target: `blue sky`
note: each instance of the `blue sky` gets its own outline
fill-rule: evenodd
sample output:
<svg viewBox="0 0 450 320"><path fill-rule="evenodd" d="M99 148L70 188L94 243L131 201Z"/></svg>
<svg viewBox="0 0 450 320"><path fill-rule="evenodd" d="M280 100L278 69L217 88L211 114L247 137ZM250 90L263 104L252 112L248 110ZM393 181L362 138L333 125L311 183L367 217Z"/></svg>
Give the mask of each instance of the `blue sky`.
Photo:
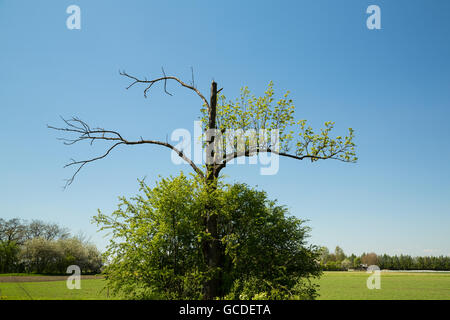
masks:
<svg viewBox="0 0 450 320"><path fill-rule="evenodd" d="M312 230L311 242L333 248L339 244L347 254L374 251L378 253L425 255L450 254L450 128L448 121L450 114L450 2L445 0L423 1L205 1L42 1L0 0L0 109L3 120L0 127L0 218L44 219L69 227L75 233L83 230L101 249L108 243L89 221L98 208L107 213L115 210L120 195L131 196L138 192L137 178L147 177L149 183L161 176L191 171L189 166L176 166L170 162L170 152L155 146L125 147L115 150L108 158L85 167L71 186L62 192L63 179L71 176L72 170L61 168L71 158L81 159L98 154L104 149L83 144L67 147L56 140L57 134L46 128L46 124L61 125L59 116L78 116L93 125L117 130L132 138L141 136L163 140L176 128L193 129L193 121L198 118L200 105L197 97L173 84L168 85L173 97L165 95L161 87L155 87L147 100L140 89L124 90L129 82L118 74L119 69L141 77L160 76L161 65L169 73L190 81L190 66L194 68L196 86L207 95L212 78L216 80L228 98L237 97L240 87L247 85L256 94L262 94L271 79L278 94L290 89L296 108L296 118L307 119L316 129L329 120L336 121L336 134L343 134L348 126L355 129L359 160L356 165L330 161L311 163L281 158L279 174L261 177L258 166L235 166L224 171L229 182L240 181L265 190L298 217L308 219ZM81 7L81 30L68 30L66 9L71 3ZM381 30L368 30L366 8L373 3L381 8Z"/></svg>

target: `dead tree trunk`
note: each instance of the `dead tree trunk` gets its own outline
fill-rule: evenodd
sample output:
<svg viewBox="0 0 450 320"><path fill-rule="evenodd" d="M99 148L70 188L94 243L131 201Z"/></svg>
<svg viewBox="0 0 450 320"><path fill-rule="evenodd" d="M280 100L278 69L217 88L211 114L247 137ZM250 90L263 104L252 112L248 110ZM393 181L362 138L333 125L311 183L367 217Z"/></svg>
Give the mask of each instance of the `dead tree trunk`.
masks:
<svg viewBox="0 0 450 320"><path fill-rule="evenodd" d="M221 251L220 246L220 241L218 238L218 222L214 199L211 199L206 208L205 223L206 232L210 234L210 239L207 239L204 244L204 256L208 267L211 272L211 279L206 282L204 297L206 299L213 299L220 294L221 281L220 272L219 273ZM213 81L211 85L210 110L209 113L208 129L206 136L207 147L206 149L209 154L207 154L207 162L206 166L207 170L206 175L206 186L208 189L208 193L211 194L217 189L217 178L220 170L214 161L215 157L214 150L214 142L215 138L214 131L216 128L217 91L217 83Z"/></svg>

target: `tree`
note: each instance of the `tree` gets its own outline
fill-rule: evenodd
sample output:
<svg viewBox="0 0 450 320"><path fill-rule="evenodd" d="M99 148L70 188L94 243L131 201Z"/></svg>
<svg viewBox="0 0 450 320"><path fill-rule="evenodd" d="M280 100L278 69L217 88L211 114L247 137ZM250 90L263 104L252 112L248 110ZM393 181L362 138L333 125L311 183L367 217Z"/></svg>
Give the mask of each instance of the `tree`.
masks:
<svg viewBox="0 0 450 320"><path fill-rule="evenodd" d="M352 263L349 258L345 258L342 262L341 264L342 268L344 268L346 270L350 269L352 267Z"/></svg>
<svg viewBox="0 0 450 320"><path fill-rule="evenodd" d="M4 241L0 241L0 273L6 273L15 272L17 267L19 263L19 247L16 242L12 241L10 242Z"/></svg>
<svg viewBox="0 0 450 320"><path fill-rule="evenodd" d="M66 239L70 236L68 229L61 227L55 223L47 223L40 220L34 220L26 226L26 235L27 239L42 238L46 240Z"/></svg>
<svg viewBox="0 0 450 320"><path fill-rule="evenodd" d="M328 256L328 261L331 262L337 262L336 256L335 253L330 253Z"/></svg>
<svg viewBox="0 0 450 320"><path fill-rule="evenodd" d="M345 253L344 253L343 249L338 246L336 246L335 251L336 259L337 261L341 261L342 262L346 257Z"/></svg>
<svg viewBox="0 0 450 320"><path fill-rule="evenodd" d="M73 265L78 265L83 273L99 273L103 263L100 252L93 245L84 243L75 238L71 238L54 240L48 240L40 237L27 240L21 248L19 255L24 268L28 272L60 274L65 274L68 266Z"/></svg>
<svg viewBox="0 0 450 320"><path fill-rule="evenodd" d="M242 89L240 98L234 101L228 101L224 95L218 95L223 90L218 88L217 83L212 81L209 102L195 86L193 81L189 84L173 76L167 76L163 70L163 76L150 80L137 78L124 72L119 73L132 81L127 89L137 85L145 85L144 98L154 84L163 83L165 92L170 94L167 90L167 81L173 81L193 92L200 98L206 154L206 163L203 171L185 153L167 142L142 138L135 140L130 140L117 131L100 128L92 128L85 122L78 118L64 119L65 127L47 127L75 135L75 138L62 138L65 144L71 145L83 141L92 142L103 141L110 143L105 153L90 159L77 161L73 160L65 167L76 167L75 172L67 181L66 186L70 185L79 171L87 164L105 158L118 146L147 144L163 146L172 150L192 167L196 174L200 176L208 190L208 194L213 194L217 187L217 180L228 163L239 157L250 157L263 152L298 160L308 159L314 162L320 160L333 159L345 162L356 162L353 128L349 130L349 135L345 137L339 136L333 139L330 135L334 122L327 122L321 132L316 134L305 120L294 120L295 108L288 92L275 103L272 81L263 97L254 97L246 87ZM202 245L204 258L214 276L205 285L205 299L211 299L217 296L223 280L213 270L219 270L225 248L219 243L217 207L212 200L206 201L203 210L204 223L203 231L210 235ZM246 140L244 132L251 132L250 138ZM235 138L236 130L242 133ZM297 138L294 142L294 133Z"/></svg>
<svg viewBox="0 0 450 320"><path fill-rule="evenodd" d="M213 276L208 263L203 257L203 240L212 236L204 232L203 215L205 205L211 198L206 185L197 177L190 179L182 174L176 177L160 180L153 189L141 181L141 194L131 199L122 198L118 208L111 216L100 213L93 219L101 228L113 234L105 255L111 260L105 268L108 283L115 293L124 294L127 298L144 299L200 299L203 295L203 284ZM227 299L312 299L317 295L315 286L309 279L320 275L320 266L316 261L319 255L319 248L306 244L309 228L304 226L304 221L288 215L287 209L268 199L266 193L252 189L243 184L223 185L219 180L217 188L212 196L217 204L218 228L218 238L224 250L218 272L222 281L218 296Z"/></svg>
<svg viewBox="0 0 450 320"><path fill-rule="evenodd" d="M350 264L349 268L354 268L355 264L355 259L358 257L354 254L351 254L348 258L351 264Z"/></svg>
<svg viewBox="0 0 450 320"><path fill-rule="evenodd" d="M328 248L324 246L320 248L320 260L321 264L325 265L328 262L330 253Z"/></svg>
<svg viewBox="0 0 450 320"><path fill-rule="evenodd" d="M374 265L378 265L378 258L376 254L372 252L373 253L363 254L361 257L361 261L362 263L368 265L366 266Z"/></svg>
<svg viewBox="0 0 450 320"><path fill-rule="evenodd" d="M23 243L25 237L26 231L26 227L19 218L14 218L9 220L5 220L0 218L0 241L4 241L8 243L14 242L18 244Z"/></svg>
<svg viewBox="0 0 450 320"><path fill-rule="evenodd" d="M9 220L0 219L0 241L15 242L19 245L23 244L28 240L36 238L42 238L48 240L66 239L70 236L68 229L60 226L54 223L47 223L40 220L33 220L29 223L18 218L14 218Z"/></svg>
<svg viewBox="0 0 450 320"><path fill-rule="evenodd" d="M24 264L26 272L47 273L57 273L57 265L63 258L62 253L53 241L49 241L42 238L35 238L25 242L23 246L23 250L21 252L21 259Z"/></svg>
<svg viewBox="0 0 450 320"><path fill-rule="evenodd" d="M353 266L355 269L359 269L360 267L361 262L362 264L361 259L360 257L356 257L353 261Z"/></svg>
<svg viewBox="0 0 450 320"><path fill-rule="evenodd" d="M68 265L73 264L79 265L84 272L98 272L103 264L100 253L95 246L86 241L75 238L70 238L70 234L67 228L62 227L54 223L48 223L38 220L33 220L30 223L17 218L6 220L0 218L0 273L11 272L22 272L25 270L29 272L61 273L65 273Z"/></svg>

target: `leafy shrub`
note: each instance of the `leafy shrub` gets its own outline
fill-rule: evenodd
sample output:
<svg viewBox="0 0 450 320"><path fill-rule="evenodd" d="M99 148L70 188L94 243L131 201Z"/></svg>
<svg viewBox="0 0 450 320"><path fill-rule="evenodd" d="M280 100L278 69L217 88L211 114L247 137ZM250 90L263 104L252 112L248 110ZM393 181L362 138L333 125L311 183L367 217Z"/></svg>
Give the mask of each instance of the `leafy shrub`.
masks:
<svg viewBox="0 0 450 320"><path fill-rule="evenodd" d="M94 219L102 230L108 230L112 236L105 255L109 262L105 268L108 284L114 293L133 299L202 299L205 282L212 276L203 257L202 242L210 236L204 229L205 206L213 204L218 218L219 235L221 252L221 265L215 272L219 272L221 280L221 297L227 299L313 299L316 295L316 287L307 280L321 274L317 261L319 249L314 246L307 246L308 228L303 225L304 221L288 215L287 209L267 199L267 193L250 188L246 184L220 185L214 193L206 192L201 181L181 175L177 177L160 180L153 189L141 181L140 186L141 194L130 199L121 198L118 209L109 216L99 212Z"/></svg>

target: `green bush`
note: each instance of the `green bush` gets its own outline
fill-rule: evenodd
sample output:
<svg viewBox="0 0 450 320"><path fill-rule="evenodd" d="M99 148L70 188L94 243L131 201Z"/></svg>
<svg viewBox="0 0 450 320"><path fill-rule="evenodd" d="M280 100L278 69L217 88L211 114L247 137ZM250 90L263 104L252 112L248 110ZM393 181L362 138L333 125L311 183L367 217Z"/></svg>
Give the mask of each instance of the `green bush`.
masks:
<svg viewBox="0 0 450 320"><path fill-rule="evenodd" d="M16 242L0 241L0 273L7 273L16 272L18 268L19 264L19 253L20 249Z"/></svg>
<svg viewBox="0 0 450 320"><path fill-rule="evenodd" d="M78 239L74 238L54 240L48 240L41 238L35 238L25 242L21 247L19 256L21 265L26 272L33 273L65 274L68 266L73 265L78 265L83 273L99 273L102 265L102 258L100 252L92 245L83 243Z"/></svg>
<svg viewBox="0 0 450 320"><path fill-rule="evenodd" d="M212 193L206 191L201 181L181 175L177 177L160 180L153 189L141 181L141 194L131 199L122 198L118 208L109 216L100 212L94 219L102 230L110 231L111 239L105 255L109 262L105 268L108 284L114 293L133 299L202 299L205 282L211 277L211 272L219 272L221 281L221 297L227 299L313 299L316 295L316 287L307 280L321 274L318 258L318 248L306 244L309 228L303 225L304 221L288 215L287 209L269 200L265 192L255 190L243 184L221 185ZM220 267L212 271L208 268L203 255L202 244L209 235L204 229L205 209L207 205L214 206L218 221L221 255Z"/></svg>

